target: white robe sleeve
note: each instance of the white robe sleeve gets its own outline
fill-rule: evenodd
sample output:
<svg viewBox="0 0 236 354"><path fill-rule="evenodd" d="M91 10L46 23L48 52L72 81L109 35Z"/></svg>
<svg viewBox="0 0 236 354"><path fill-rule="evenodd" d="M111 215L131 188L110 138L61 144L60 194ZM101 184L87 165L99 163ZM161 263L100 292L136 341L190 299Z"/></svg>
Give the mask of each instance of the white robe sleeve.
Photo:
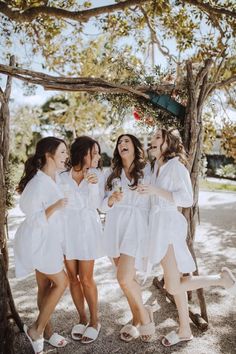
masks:
<svg viewBox="0 0 236 354"><path fill-rule="evenodd" d="M22 211L26 216L26 223L33 227L43 227L48 225L48 221L46 216L45 209L43 202L43 193L42 186L38 183L31 183L29 182L25 188L20 198L20 207ZM46 192L45 190L44 193Z"/></svg>
<svg viewBox="0 0 236 354"><path fill-rule="evenodd" d="M181 163L181 162L177 161L174 167L173 175L175 187L174 191L172 191L173 201L174 199L174 204L179 207L185 207L183 208L191 207L193 203L193 193L191 181L189 173L185 166Z"/></svg>

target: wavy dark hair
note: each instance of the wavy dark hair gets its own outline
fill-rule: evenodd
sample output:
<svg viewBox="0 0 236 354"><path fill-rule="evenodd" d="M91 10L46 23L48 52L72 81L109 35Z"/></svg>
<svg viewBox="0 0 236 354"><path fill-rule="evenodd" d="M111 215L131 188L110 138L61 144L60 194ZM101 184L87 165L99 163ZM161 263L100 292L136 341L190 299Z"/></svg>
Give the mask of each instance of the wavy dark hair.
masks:
<svg viewBox="0 0 236 354"><path fill-rule="evenodd" d="M61 139L52 136L43 138L37 142L36 147L35 154L31 156L26 160L24 168L24 171L20 181L16 189L17 192L21 194L25 188L28 182L34 177L38 170L42 169L46 163L46 153L50 153L50 154L54 155L59 145L62 143L66 145L65 141Z"/></svg>
<svg viewBox="0 0 236 354"><path fill-rule="evenodd" d="M165 142L167 143L167 147L165 151L162 152L162 153L163 161L166 162L171 159L175 157L179 157L179 161L184 164L187 168L189 167L187 159L187 154L183 145L182 139L180 134L178 130L175 128L171 128L167 129L165 128L161 128L157 131L161 131L163 142L161 145L161 151L162 151L162 147ZM154 159L151 164L152 170L154 169L154 166L156 159Z"/></svg>
<svg viewBox="0 0 236 354"><path fill-rule="evenodd" d="M70 150L70 159L68 163L68 171L71 167L75 167L78 166L79 170L83 170L82 169L85 163L85 157L89 152L92 160L92 149L96 143L96 146L97 144L99 151L100 156L101 154L101 149L99 143L95 140L88 136L80 136L75 139L71 145ZM101 168L101 158L98 163L98 168L102 169Z"/></svg>
<svg viewBox="0 0 236 354"><path fill-rule="evenodd" d="M137 188L139 178L143 178L144 175L143 170L146 164L144 150L141 142L134 135L128 134L123 134L118 137L115 149L113 154L112 165L111 163L112 171L112 172L108 178L106 184L106 190L111 190L112 188L112 182L114 178L120 178L121 176L123 165L118 149L119 142L122 137L126 136L130 138L133 144L134 148L134 152L135 156L133 161L129 169L130 175L133 180L133 182L129 187L133 189Z"/></svg>

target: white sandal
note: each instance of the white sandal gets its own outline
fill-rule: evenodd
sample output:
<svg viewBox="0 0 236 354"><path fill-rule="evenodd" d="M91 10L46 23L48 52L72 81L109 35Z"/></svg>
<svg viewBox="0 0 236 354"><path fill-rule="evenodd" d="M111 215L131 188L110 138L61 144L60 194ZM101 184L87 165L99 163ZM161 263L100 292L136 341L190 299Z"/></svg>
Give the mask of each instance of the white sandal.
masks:
<svg viewBox="0 0 236 354"><path fill-rule="evenodd" d="M137 327L131 324L126 324L120 331L120 339L126 342L129 342L139 337L139 331ZM124 336L124 334L126 334L129 336Z"/></svg>
<svg viewBox="0 0 236 354"><path fill-rule="evenodd" d="M59 348L65 347L68 343L67 339L66 338L62 336L57 333L53 333L51 337L49 339L45 339L44 337L44 341L47 343L48 343L54 347Z"/></svg>
<svg viewBox="0 0 236 354"><path fill-rule="evenodd" d="M165 336L164 335L161 341L162 345L166 347L170 347L177 344L181 342L191 341L193 339L193 335L192 335L189 337L181 337L174 331L172 331Z"/></svg>
<svg viewBox="0 0 236 354"><path fill-rule="evenodd" d="M81 343L85 344L89 344L95 341L97 338L99 334L101 328L101 324L99 322L97 328L97 329L93 327L89 326L86 329L81 340ZM88 338L88 340L83 340L84 337Z"/></svg>
<svg viewBox="0 0 236 354"><path fill-rule="evenodd" d="M148 324L142 325L139 327L140 339L144 342L151 342L155 333L155 326L153 316L153 310L151 306L145 306L147 310L149 315L150 321Z"/></svg>
<svg viewBox="0 0 236 354"><path fill-rule="evenodd" d="M23 327L23 329L26 335L30 342L35 354L41 354L43 353L44 345L44 339L42 338L39 339L34 341L32 339L29 335L28 333L28 329L27 325L24 324Z"/></svg>
<svg viewBox="0 0 236 354"><path fill-rule="evenodd" d="M82 338L85 331L87 327L87 325L82 324L79 324L75 325L72 329L71 333L71 337L75 340L80 341Z"/></svg>

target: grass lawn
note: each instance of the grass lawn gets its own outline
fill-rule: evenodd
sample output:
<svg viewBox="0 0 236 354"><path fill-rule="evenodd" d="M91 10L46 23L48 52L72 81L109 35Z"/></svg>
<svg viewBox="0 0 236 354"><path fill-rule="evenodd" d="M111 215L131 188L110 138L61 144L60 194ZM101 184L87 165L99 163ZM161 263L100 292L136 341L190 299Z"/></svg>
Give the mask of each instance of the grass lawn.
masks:
<svg viewBox="0 0 236 354"><path fill-rule="evenodd" d="M224 191L229 191L236 192L236 185L229 184L225 183L220 183L209 181L202 179L200 181L200 189L208 190L213 191L221 190Z"/></svg>

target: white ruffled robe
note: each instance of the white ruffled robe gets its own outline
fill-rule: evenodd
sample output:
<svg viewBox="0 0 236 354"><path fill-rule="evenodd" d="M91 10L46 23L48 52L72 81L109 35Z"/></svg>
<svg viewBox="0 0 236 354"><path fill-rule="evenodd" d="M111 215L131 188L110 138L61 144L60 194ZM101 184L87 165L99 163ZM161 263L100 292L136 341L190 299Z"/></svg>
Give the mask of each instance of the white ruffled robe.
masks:
<svg viewBox="0 0 236 354"><path fill-rule="evenodd" d="M65 254L67 260L94 260L105 256L105 253L103 245L103 236L101 220L97 209L99 208L103 199L104 192L103 191L103 174L97 169L97 175L100 181L96 184L92 184L84 180L78 185L72 177L71 172L62 172L60 176L63 184L67 184L70 188L69 195L69 205L65 208L66 224L66 239Z"/></svg>
<svg viewBox="0 0 236 354"><path fill-rule="evenodd" d="M185 166L180 162L178 157L175 157L160 167L160 171L157 177L157 170L158 166L156 162L151 178L151 184L171 192L173 196L174 202L172 203L165 199L160 197L154 196L151 197L151 208L149 218L149 233L148 256L149 267L154 264L159 264L165 255L170 244L173 246L179 272L188 273L194 271L196 268L195 263L189 250L186 242L187 232L187 222L182 213L178 211L177 207L191 207L193 203L193 192L189 173Z"/></svg>
<svg viewBox="0 0 236 354"><path fill-rule="evenodd" d="M141 245L147 243L148 229L149 197L141 195L136 191L129 188L130 182L126 176L124 170L122 170L121 177L121 184L123 192L123 198L120 202L116 203L111 207L108 206L108 199L113 191L106 192L106 196L103 202L102 211L106 212L106 219L104 231L104 242L106 253L109 257L116 258L123 254L130 256L135 258L135 264L137 254L145 256L147 252L146 248L141 249ZM149 164L144 170L144 182L149 183ZM108 177L112 170L110 170L106 177Z"/></svg>
<svg viewBox="0 0 236 354"><path fill-rule="evenodd" d="M14 242L14 252L16 277L24 277L36 270L46 274L55 274L63 270L64 264L65 221L62 209L55 211L47 220L45 209L63 197L58 185L51 177L39 170L35 176L29 181L20 197L20 207L25 215L25 219L16 231Z"/></svg>

